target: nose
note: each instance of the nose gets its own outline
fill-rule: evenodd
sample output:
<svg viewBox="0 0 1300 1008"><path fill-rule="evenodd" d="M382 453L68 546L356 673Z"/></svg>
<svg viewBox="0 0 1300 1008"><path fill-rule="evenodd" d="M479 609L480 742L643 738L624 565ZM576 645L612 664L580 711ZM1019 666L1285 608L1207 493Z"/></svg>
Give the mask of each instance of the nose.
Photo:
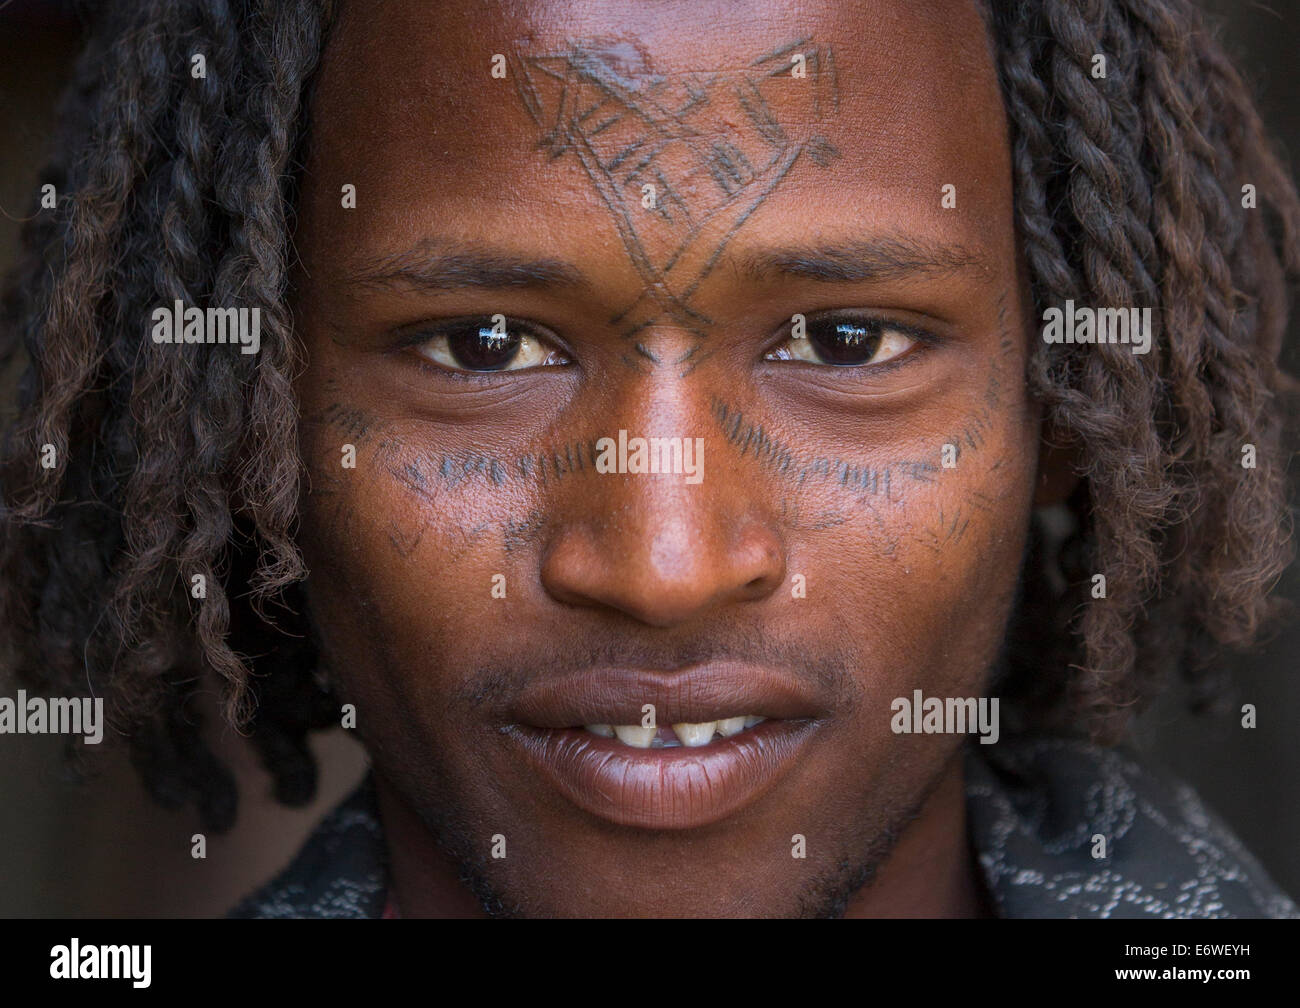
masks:
<svg viewBox="0 0 1300 1008"><path fill-rule="evenodd" d="M672 409L618 411L624 426L606 433L616 443L623 428L629 446L637 436L649 438L649 432L634 417L658 416L655 432L702 439L699 483L693 483L680 473L605 472L592 475L566 503L567 518L553 525L541 556L541 584L551 597L566 604L616 611L649 626L664 628L682 625L730 605L761 600L771 595L785 580L787 550L764 501L762 483L751 468L728 465L726 441L709 422L707 410L676 403Z"/></svg>

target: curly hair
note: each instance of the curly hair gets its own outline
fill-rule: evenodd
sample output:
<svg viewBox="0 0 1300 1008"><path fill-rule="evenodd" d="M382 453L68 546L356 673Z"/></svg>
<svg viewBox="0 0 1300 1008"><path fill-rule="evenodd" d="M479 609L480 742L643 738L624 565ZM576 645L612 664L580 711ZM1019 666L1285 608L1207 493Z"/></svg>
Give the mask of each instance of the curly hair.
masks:
<svg viewBox="0 0 1300 1008"><path fill-rule="evenodd" d="M166 805L196 804L209 830L228 829L236 810L235 779L207 747L195 701L214 674L223 687L225 717L248 731L286 804L305 803L316 791L309 732L336 722L338 708L319 679L300 589L306 572L294 541L301 470L292 382L303 361L288 312L290 235L308 128L311 82L333 19L331 0L150 0L111 8L96 24L61 105L52 161L41 176L59 192L57 209L34 213L6 293L0 328L0 368L22 358L18 413L5 432L0 540L0 626L7 628L4 659L32 689L74 694L88 682L102 696L151 794ZM1066 301L1156 308L1163 336L1146 356L1101 343L1084 354L1038 342L1026 376L1056 440L1072 454L1081 481L1069 502L1075 530L1058 548L1033 535L1016 619L1001 694L1019 705L1025 725L1118 740L1133 712L1181 673L1200 707L1224 685L1211 662L1218 648L1248 646L1272 615L1270 592L1291 557L1282 442L1289 382L1276 364L1287 321L1287 281L1300 273L1300 203L1239 76L1190 0L986 0L983 4L1011 129L1017 223L1037 310ZM178 355L144 337L151 307L179 299L190 305L260 308L260 354ZM1241 210L1244 185L1256 187L1259 210ZM201 87L189 75L194 53L207 60ZM1095 572L1107 576L1105 599L1088 594ZM1243 469L1242 447L1255 445L1259 468ZM204 575L206 598L192 598L193 576ZM1105 78L1092 76L1094 54L1108 60Z"/></svg>

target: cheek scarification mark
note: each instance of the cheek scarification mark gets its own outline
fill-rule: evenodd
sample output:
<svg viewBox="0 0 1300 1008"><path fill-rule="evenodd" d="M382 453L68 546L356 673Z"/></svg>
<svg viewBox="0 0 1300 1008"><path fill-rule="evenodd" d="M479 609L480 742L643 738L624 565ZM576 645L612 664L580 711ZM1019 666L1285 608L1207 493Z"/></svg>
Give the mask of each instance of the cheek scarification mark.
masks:
<svg viewBox="0 0 1300 1008"><path fill-rule="evenodd" d="M317 451L323 461L317 464L327 475L336 457L336 451L346 440L357 445L359 465L363 460L378 466L416 494L432 499L441 488L454 489L474 482L496 490L524 482L545 486L574 475L595 475L596 438L549 446L540 451L516 457L513 461L474 450L446 453L413 448L386 425L361 409L335 403L303 419L303 427L309 429L323 425L332 426L341 436L336 443ZM327 477L332 482L338 482L331 474Z"/></svg>
<svg viewBox="0 0 1300 1008"><path fill-rule="evenodd" d="M940 470L937 449L935 459L899 460L882 467L861 464L843 459L816 455L795 450L767 433L762 426L748 420L741 410L715 397L712 401L712 412L726 440L742 458L748 454L762 466L800 487L812 483L829 483L856 495L883 496L891 502L902 501L902 487L906 482L933 483Z"/></svg>
<svg viewBox="0 0 1300 1008"><path fill-rule="evenodd" d="M629 341L652 326L668 322L702 341L712 320L691 303L734 235L801 161L822 169L840 154L814 126L839 109L838 83L831 51L806 37L789 42L733 71L664 74L656 72L647 55L631 41L599 39L575 41L558 51L537 55L514 55L516 85L521 101L542 135L537 146L551 162L570 156L578 161L614 221L630 261L643 283L643 294L610 320ZM654 363L659 363L638 341L637 353ZM639 371L640 363L627 355L623 361ZM803 76L794 76L797 53Z"/></svg>

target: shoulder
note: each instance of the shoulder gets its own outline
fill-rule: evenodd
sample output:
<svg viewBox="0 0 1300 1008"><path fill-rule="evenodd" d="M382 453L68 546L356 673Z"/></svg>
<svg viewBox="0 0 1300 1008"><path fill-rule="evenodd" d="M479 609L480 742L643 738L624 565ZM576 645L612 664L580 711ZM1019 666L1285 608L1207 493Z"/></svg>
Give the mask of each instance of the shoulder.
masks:
<svg viewBox="0 0 1300 1008"><path fill-rule="evenodd" d="M966 760L969 828L987 883L1001 914L1010 917L1144 917L1179 918L1300 916L1295 905L1226 826L1187 785L1142 766L1132 754L1068 739L1030 738L972 747Z"/></svg>
<svg viewBox="0 0 1300 1008"><path fill-rule="evenodd" d="M376 805L372 778L368 774L355 791L322 821L288 867L258 891L241 901L227 916L234 918L368 918L381 916L387 887L384 841Z"/></svg>

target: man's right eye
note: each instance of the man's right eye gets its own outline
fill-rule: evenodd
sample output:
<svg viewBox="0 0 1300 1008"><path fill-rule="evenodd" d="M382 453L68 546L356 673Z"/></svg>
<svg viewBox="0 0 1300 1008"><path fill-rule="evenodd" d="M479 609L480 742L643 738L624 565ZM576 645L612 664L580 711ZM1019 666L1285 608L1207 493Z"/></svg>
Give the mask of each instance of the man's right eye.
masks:
<svg viewBox="0 0 1300 1008"><path fill-rule="evenodd" d="M534 326L512 319L505 319L503 325L499 316L495 325L490 318L463 319L446 323L418 334L427 338L415 345L416 352L437 365L459 372L489 372L525 370L536 367L567 364L570 360L541 337Z"/></svg>

